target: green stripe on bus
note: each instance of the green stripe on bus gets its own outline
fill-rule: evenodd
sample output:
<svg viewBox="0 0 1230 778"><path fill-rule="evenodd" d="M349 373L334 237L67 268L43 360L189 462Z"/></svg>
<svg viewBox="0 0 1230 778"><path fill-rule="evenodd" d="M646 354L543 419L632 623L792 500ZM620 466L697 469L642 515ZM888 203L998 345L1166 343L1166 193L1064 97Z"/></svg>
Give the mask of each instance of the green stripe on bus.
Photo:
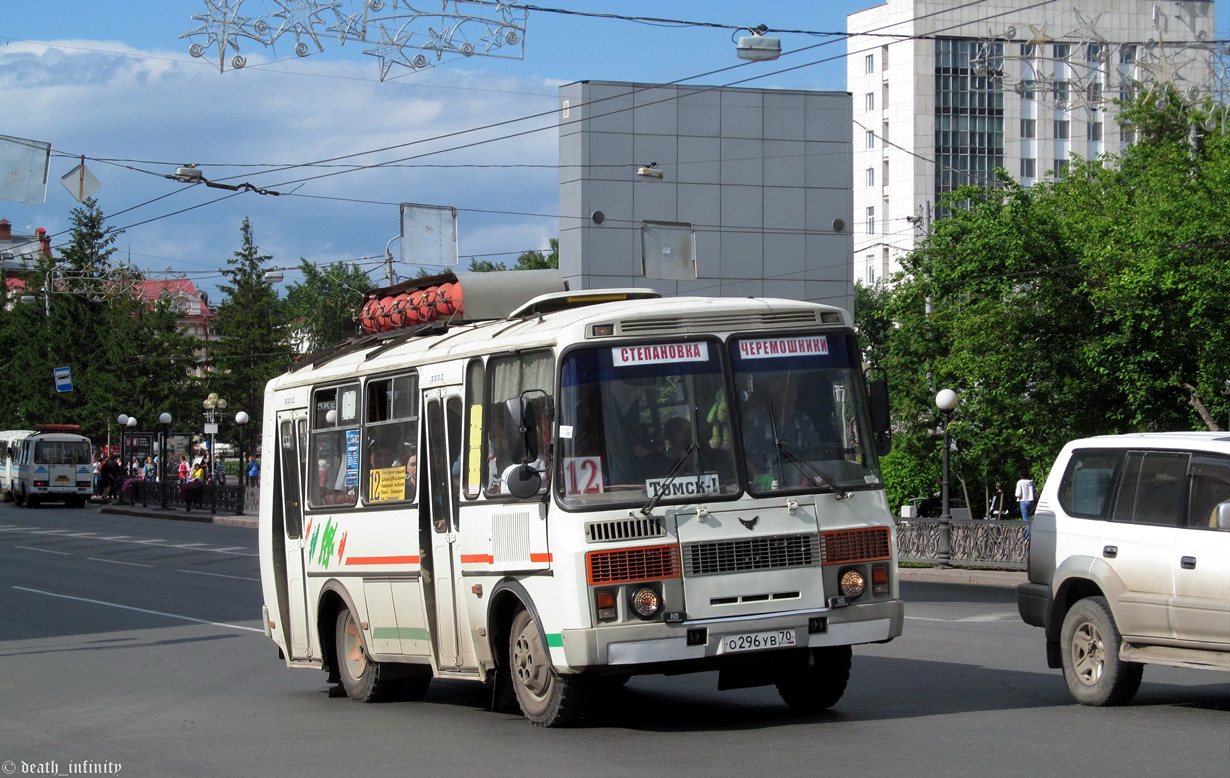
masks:
<svg viewBox="0 0 1230 778"><path fill-rule="evenodd" d="M390 639L421 640L430 640L430 632L425 628L415 628L377 627L372 630L373 638L385 640Z"/></svg>
<svg viewBox="0 0 1230 778"><path fill-rule="evenodd" d="M550 633L546 634L547 647L563 647L563 639L561 633Z"/></svg>

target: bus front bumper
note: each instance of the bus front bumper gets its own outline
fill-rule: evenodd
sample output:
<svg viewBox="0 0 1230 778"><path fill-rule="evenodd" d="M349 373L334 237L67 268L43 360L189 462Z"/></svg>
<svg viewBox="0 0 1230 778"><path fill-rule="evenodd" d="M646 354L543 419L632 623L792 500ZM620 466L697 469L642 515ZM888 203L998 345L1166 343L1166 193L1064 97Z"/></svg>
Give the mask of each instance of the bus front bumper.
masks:
<svg viewBox="0 0 1230 778"><path fill-rule="evenodd" d="M706 659L732 652L731 638L746 643L747 636L774 636L785 630L793 630L796 647L813 647L885 642L901 635L904 616L904 603L898 599L830 609L798 611L722 619L686 621L678 624L653 623L612 625L591 629L563 630L561 634L565 665L573 670L605 666L625 667ZM737 651L741 654L778 650L773 646Z"/></svg>

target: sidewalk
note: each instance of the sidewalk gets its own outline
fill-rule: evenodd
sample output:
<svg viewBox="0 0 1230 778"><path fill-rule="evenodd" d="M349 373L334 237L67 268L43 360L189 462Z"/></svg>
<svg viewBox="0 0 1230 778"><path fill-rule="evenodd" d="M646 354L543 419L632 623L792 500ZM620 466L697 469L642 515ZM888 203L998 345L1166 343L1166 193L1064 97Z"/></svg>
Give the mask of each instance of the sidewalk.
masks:
<svg viewBox="0 0 1230 778"><path fill-rule="evenodd" d="M200 522L257 529L259 519L254 515L213 515L206 509L197 509L189 512L182 509L163 509L153 505L145 506L114 503L100 504L92 502L88 505L98 505L102 514L124 515L158 519Z"/></svg>
<svg viewBox="0 0 1230 778"><path fill-rule="evenodd" d="M956 583L1014 588L1019 584L1027 581L1027 574L1023 571L1009 571L968 568L920 568L909 567L898 569L899 580L950 583Z"/></svg>

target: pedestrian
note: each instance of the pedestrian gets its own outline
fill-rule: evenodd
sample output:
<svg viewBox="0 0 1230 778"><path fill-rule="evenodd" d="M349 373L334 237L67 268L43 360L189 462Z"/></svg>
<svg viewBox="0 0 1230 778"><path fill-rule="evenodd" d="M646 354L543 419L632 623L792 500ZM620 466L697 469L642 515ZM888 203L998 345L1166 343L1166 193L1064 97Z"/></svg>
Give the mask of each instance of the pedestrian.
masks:
<svg viewBox="0 0 1230 778"><path fill-rule="evenodd" d="M217 456L214 463L213 472L215 482L222 486L226 486L226 472L224 464L224 457L220 456Z"/></svg>
<svg viewBox="0 0 1230 778"><path fill-rule="evenodd" d="M997 482L991 499L988 519L995 520L1003 519L1008 513L1005 501L1006 497L1004 493L1002 483Z"/></svg>
<svg viewBox="0 0 1230 778"><path fill-rule="evenodd" d="M254 486L258 485L260 473L260 465L255 455L249 455L247 466L247 476L250 484Z"/></svg>
<svg viewBox="0 0 1230 778"><path fill-rule="evenodd" d="M181 484L186 484L189 479L190 469L186 454L180 454L180 460L178 466L178 476Z"/></svg>
<svg viewBox="0 0 1230 778"><path fill-rule="evenodd" d="M1032 516L1037 495L1034 481L1030 478L1028 472L1022 471L1015 489L1015 497L1019 505L1023 522L1029 522ZM1025 529L1025 538L1029 539L1029 529L1028 524Z"/></svg>
<svg viewBox="0 0 1230 778"><path fill-rule="evenodd" d="M152 457L146 457L142 470L142 477L146 480L154 480L156 472L156 466Z"/></svg>

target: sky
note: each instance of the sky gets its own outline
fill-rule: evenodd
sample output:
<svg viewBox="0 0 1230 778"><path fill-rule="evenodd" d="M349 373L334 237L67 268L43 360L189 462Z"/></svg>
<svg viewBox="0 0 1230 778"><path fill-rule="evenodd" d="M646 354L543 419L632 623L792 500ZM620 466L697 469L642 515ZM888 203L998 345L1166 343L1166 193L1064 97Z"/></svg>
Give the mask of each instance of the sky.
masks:
<svg viewBox="0 0 1230 778"><path fill-rule="evenodd" d="M0 214L21 235L44 227L57 245L66 240L75 200L58 180L82 162L102 185L95 196L111 227L121 229L114 258L162 278L169 274L193 279L217 303L222 271L241 246L241 222L248 217L258 249L278 268L349 261L368 271L374 283L385 284L384 254L391 247L398 279L413 277L420 268L400 261L399 202L457 207L460 271L474 258L510 264L525 250L549 250L549 239L558 235L558 87L580 79L845 91L844 32L847 14L879 3L875 0L779 0L755 5L724 0L561 0L527 12L523 40L493 50L502 56L446 56L417 71L371 54L381 42L341 41L326 29L337 15L301 13L327 4L321 0L3 0L0 49L0 134L51 143L52 153L45 204L35 205L0 200ZM220 66L206 20L227 9L253 22L300 21L300 57L293 34L285 33L270 46L236 35L245 67ZM736 57L734 38L763 23L783 42L781 60L749 63ZM193 163L208 181L245 186L242 192L181 183L166 177ZM400 31L416 42L445 28L430 17ZM482 52L487 28L473 21L460 33ZM332 0L343 18L362 14L363 0ZM456 3L414 0L415 7L431 12ZM1217 38L1227 38L1224 1L1217 11ZM408 0L372 0L386 12ZM626 17L678 20L689 24L635 21ZM206 47L202 57L191 56L194 41Z"/></svg>

